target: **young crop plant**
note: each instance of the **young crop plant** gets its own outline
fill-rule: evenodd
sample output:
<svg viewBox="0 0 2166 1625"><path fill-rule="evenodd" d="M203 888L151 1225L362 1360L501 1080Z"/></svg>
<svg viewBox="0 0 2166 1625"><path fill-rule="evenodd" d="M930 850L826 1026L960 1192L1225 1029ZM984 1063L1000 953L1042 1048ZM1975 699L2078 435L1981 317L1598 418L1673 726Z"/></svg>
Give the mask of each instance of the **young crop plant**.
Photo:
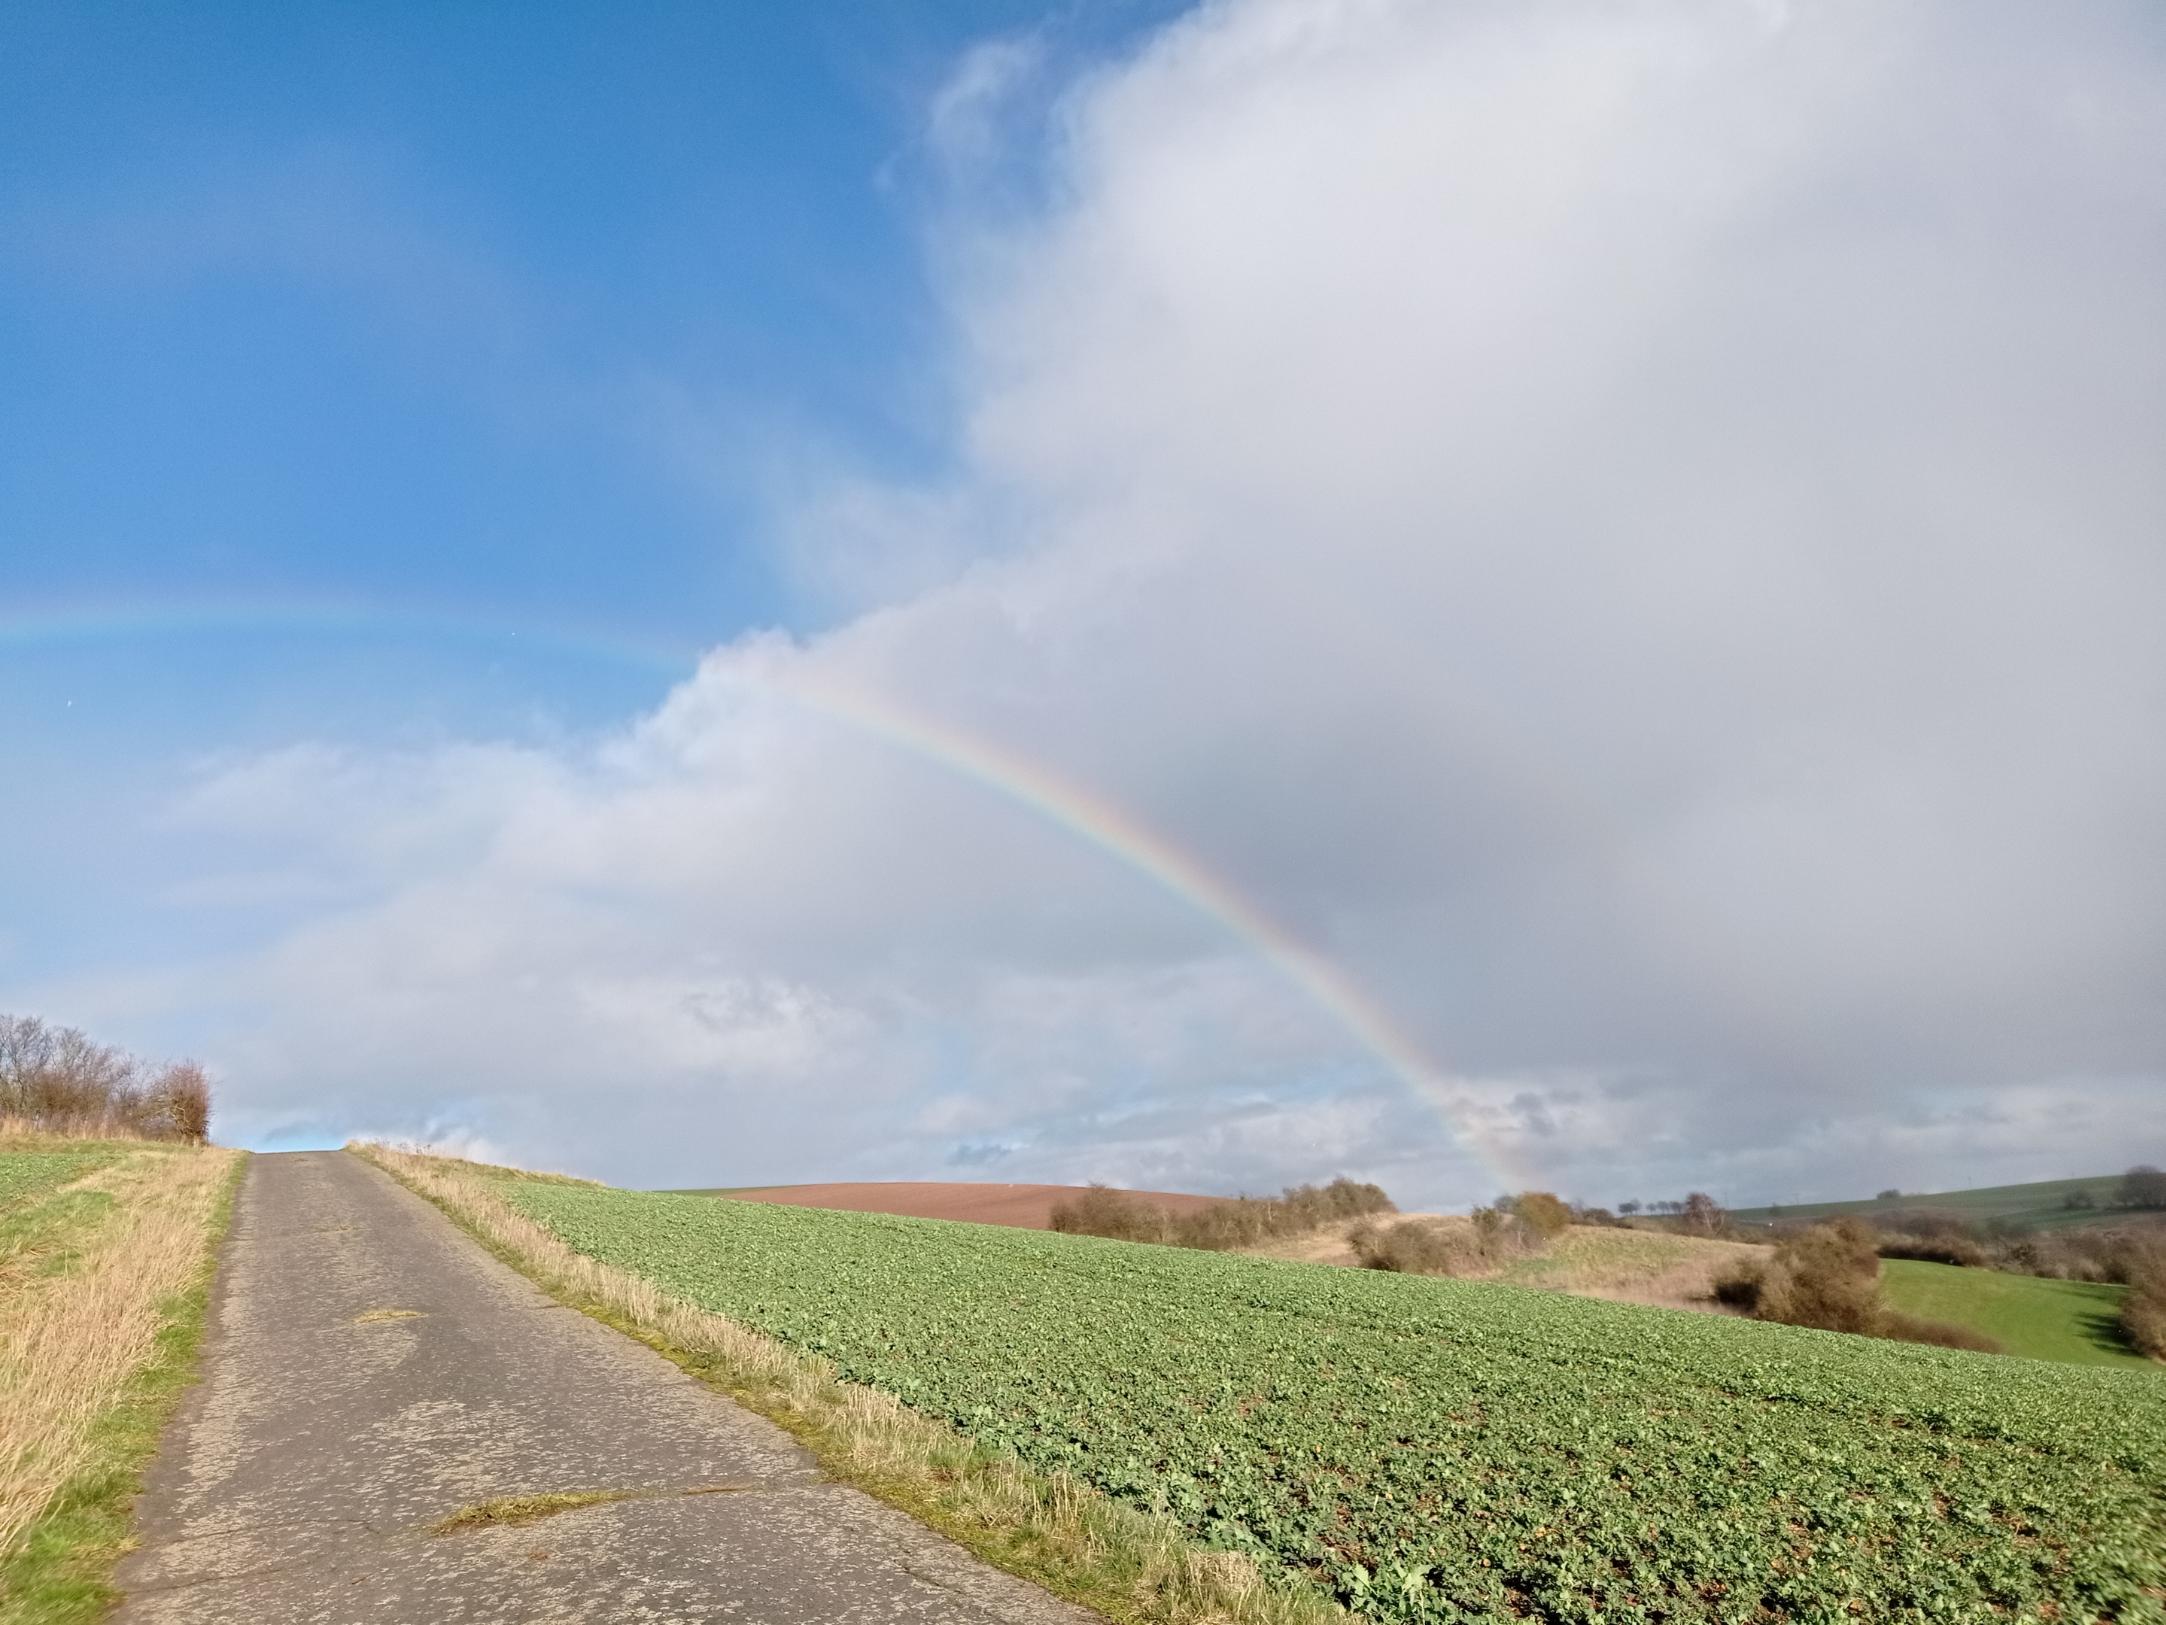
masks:
<svg viewBox="0 0 2166 1625"><path fill-rule="evenodd" d="M1035 1468L1063 1471L1118 1501L1173 1517L1199 1545L1240 1553L1381 1621L2166 1620L2166 1380L2151 1372L2061 1367L1526 1291L971 1225L514 1181L499 1193L581 1253L645 1276L666 1292L832 1361L836 1370Z"/></svg>

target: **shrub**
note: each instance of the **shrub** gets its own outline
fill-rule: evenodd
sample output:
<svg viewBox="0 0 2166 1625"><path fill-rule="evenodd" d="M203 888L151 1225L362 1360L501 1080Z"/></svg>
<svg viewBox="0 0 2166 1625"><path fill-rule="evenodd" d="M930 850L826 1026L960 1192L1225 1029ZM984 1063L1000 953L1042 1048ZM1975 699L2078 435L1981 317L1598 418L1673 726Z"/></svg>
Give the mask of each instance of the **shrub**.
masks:
<svg viewBox="0 0 2166 1625"><path fill-rule="evenodd" d="M1474 1208L1471 1215L1474 1236L1480 1251L1487 1260L1501 1260L1532 1250L1540 1245L1539 1237L1525 1221L1501 1201L1496 1206Z"/></svg>
<svg viewBox="0 0 2166 1625"><path fill-rule="evenodd" d="M2121 1206L2136 1208L2166 1207L2166 1171L2152 1165L2142 1164L2130 1168L2121 1178L2116 1196Z"/></svg>
<svg viewBox="0 0 2166 1625"><path fill-rule="evenodd" d="M1164 1209L1102 1184L1094 1183L1082 1193L1053 1207L1049 1227L1058 1232L1132 1241L1158 1241L1166 1238L1168 1223Z"/></svg>
<svg viewBox="0 0 2166 1625"><path fill-rule="evenodd" d="M1322 1187L1306 1185L1289 1188L1278 1198L1237 1197L1219 1201L1179 1214L1128 1193L1098 1184L1054 1208L1050 1222L1055 1231L1133 1241L1155 1242L1209 1250L1229 1250L1315 1229L1329 1222L1397 1210L1387 1193L1374 1184L1339 1178Z"/></svg>
<svg viewBox="0 0 2166 1625"><path fill-rule="evenodd" d="M1779 1244L1762 1275L1755 1311L1758 1318L1823 1329L1859 1333L1875 1332L1883 1318L1879 1295L1879 1265L1872 1229L1855 1220L1846 1219L1813 1227Z"/></svg>
<svg viewBox="0 0 2166 1625"><path fill-rule="evenodd" d="M2166 1288L2155 1287L2150 1289L2132 1289L2122 1302L2119 1321L2123 1334L2136 1350L2155 1359L2166 1359Z"/></svg>
<svg viewBox="0 0 2166 1625"><path fill-rule="evenodd" d="M1847 1218L1811 1227L1785 1238L1763 1270L1747 1264L1716 1281L1717 1299L1749 1310L1757 1318L1816 1328L1991 1353L2002 1352L1996 1341L1966 1327L1916 1318L1890 1310L1882 1301L1879 1260L1886 1240L1862 1220Z"/></svg>
<svg viewBox="0 0 2166 1625"><path fill-rule="evenodd" d="M2123 1299L2119 1319L2121 1331L2135 1349L2155 1359L2166 1359L2166 1245L2153 1242L2132 1245L2128 1259L2130 1288Z"/></svg>
<svg viewBox="0 0 2166 1625"><path fill-rule="evenodd" d="M1714 1280L1712 1291L1716 1301L1749 1313L1755 1312L1759 1304L1764 1267L1757 1262L1746 1260L1734 1265Z"/></svg>
<svg viewBox="0 0 2166 1625"><path fill-rule="evenodd" d="M1514 1216L1538 1238L1547 1241L1562 1233L1572 1223L1572 1214L1565 1204L1551 1192L1529 1191L1499 1200L1498 1207Z"/></svg>
<svg viewBox="0 0 2166 1625"><path fill-rule="evenodd" d="M1357 1259L1364 1268L1402 1273L1446 1276L1464 1274L1483 1266L1487 1262L1477 1237L1466 1228L1441 1219L1425 1218L1384 1225L1365 1223L1356 1227L1349 1238Z"/></svg>
<svg viewBox="0 0 2166 1625"><path fill-rule="evenodd" d="M1682 1229L1708 1236L1716 1236L1727 1227L1727 1213L1711 1196L1703 1192L1691 1192L1679 1209Z"/></svg>
<svg viewBox="0 0 2166 1625"><path fill-rule="evenodd" d="M1967 1327L1886 1311L1876 1335L1887 1338L1935 1346L1997 1354L2004 1352L2001 1344L1991 1337Z"/></svg>
<svg viewBox="0 0 2166 1625"><path fill-rule="evenodd" d="M1877 1250L1880 1257L1919 1260L1968 1267L1987 1267L1993 1259L1983 1244L1959 1235L1924 1235L1882 1232L1877 1243Z"/></svg>

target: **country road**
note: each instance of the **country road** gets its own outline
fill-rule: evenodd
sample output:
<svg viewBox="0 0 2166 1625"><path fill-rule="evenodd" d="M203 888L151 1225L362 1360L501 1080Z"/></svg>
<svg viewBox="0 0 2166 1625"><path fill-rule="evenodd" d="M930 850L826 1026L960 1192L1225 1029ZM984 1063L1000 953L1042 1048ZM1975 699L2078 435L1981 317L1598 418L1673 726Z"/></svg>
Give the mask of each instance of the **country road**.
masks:
<svg viewBox="0 0 2166 1625"><path fill-rule="evenodd" d="M253 1157L223 1260L203 1378L167 1437L138 1510L142 1545L121 1566L122 1625L338 1622L426 1625L740 1621L939 1621L1085 1625L1095 1617L984 1565L920 1524L852 1489L826 1482L808 1455L782 1431L702 1386L650 1350L551 1300L463 1236L432 1208L359 1159L337 1152ZM433 1532L459 1509L500 1497L593 1490L629 1495L526 1523Z"/></svg>

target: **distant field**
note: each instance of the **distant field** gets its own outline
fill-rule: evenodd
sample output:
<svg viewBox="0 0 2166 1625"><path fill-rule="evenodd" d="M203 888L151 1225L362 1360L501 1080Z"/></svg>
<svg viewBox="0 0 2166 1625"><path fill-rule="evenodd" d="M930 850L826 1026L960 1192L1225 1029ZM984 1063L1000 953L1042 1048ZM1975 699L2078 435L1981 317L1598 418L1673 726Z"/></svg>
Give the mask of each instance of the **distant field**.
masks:
<svg viewBox="0 0 2166 1625"><path fill-rule="evenodd" d="M2082 1364L2150 1367L2152 1363L2129 1348L2114 1329L2125 1287L2048 1279L1910 1260L1885 1260L1882 1267L1884 1295L1890 1306L1905 1313L1969 1327L1998 1340L2008 1354Z"/></svg>
<svg viewBox="0 0 2166 1625"><path fill-rule="evenodd" d="M497 1189L575 1248L649 1277L666 1291L833 1361L843 1378L882 1389L989 1446L1179 1521L1199 1543L1238 1550L1379 1620L1871 1620L2012 1617L2159 1621L2160 1552L2166 1551L2166 1382L2151 1373L2021 1362L1519 1289L894 1217L511 1181Z"/></svg>
<svg viewBox="0 0 2166 1625"><path fill-rule="evenodd" d="M1082 1193L1083 1186L978 1182L855 1182L740 1188L717 1188L664 1193L705 1196L844 1211L976 1222L1042 1230L1049 1228L1054 1207ZM1190 1194L1139 1191L1126 1193L1177 1211L1190 1211L1221 1199Z"/></svg>
<svg viewBox="0 0 2166 1625"><path fill-rule="evenodd" d="M1905 1193L1891 1200L1869 1199L1780 1205L1733 1210L1732 1218L1743 1223L1763 1223L1784 1219L1810 1219L1845 1215L1884 1216L1907 1210L1953 1212L1975 1221L2002 1220L2033 1228L2052 1228L2144 1217L2111 1211L2120 1175L2105 1175L1934 1193ZM2077 1192L2088 1194L2096 1205L2091 1209L2068 1209L2065 1199Z"/></svg>

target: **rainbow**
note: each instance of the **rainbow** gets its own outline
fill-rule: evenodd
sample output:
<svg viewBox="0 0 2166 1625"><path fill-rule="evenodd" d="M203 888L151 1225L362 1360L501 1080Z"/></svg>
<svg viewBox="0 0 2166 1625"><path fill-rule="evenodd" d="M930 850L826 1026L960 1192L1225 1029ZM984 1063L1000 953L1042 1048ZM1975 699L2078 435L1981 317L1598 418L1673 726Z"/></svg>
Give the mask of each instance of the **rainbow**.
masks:
<svg viewBox="0 0 2166 1625"><path fill-rule="evenodd" d="M1197 859L1113 804L1061 779L1042 766L933 719L862 691L792 680L782 690L808 708L947 770L1025 809L1135 871L1256 950L1336 1022L1446 1126L1462 1149L1480 1161L1491 1178L1514 1190L1536 1183L1527 1169L1471 1116L1450 1075L1386 1010L1335 962L1308 945Z"/></svg>
<svg viewBox="0 0 2166 1625"><path fill-rule="evenodd" d="M270 637L303 635L364 641L411 638L618 667L675 683L697 667L702 651L690 643L677 647L615 631L564 627L508 613L470 612L450 614L426 605L397 605L352 597L179 599L152 604L0 606L0 651L54 649L75 645L198 638L225 633Z"/></svg>
<svg viewBox="0 0 2166 1625"><path fill-rule="evenodd" d="M1529 1169L1474 1116L1450 1073L1338 964L1306 943L1208 867L1124 810L1029 760L938 720L866 692L798 678L757 676L738 667L730 680L770 693L992 792L1118 862L1250 946L1346 1032L1441 1123L1492 1179L1511 1189L1537 1184ZM231 601L0 612L0 651L224 632L444 639L550 656L610 662L677 683L699 666L700 654L615 634L550 626L511 616L457 615L353 599Z"/></svg>

